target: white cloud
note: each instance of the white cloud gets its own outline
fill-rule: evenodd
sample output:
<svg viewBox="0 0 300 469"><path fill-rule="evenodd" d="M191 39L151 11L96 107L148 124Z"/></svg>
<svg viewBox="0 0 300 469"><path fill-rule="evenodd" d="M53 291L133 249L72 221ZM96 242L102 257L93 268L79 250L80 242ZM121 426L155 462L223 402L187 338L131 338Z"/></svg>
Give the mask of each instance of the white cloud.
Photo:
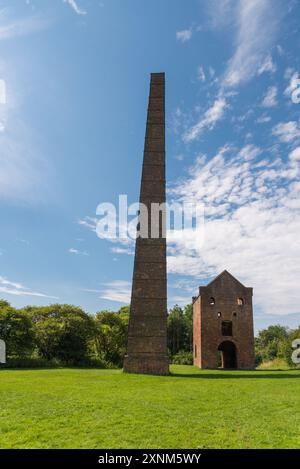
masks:
<svg viewBox="0 0 300 469"><path fill-rule="evenodd" d="M284 54L284 50L283 47L279 44L276 46L278 54L281 58Z"/></svg>
<svg viewBox="0 0 300 469"><path fill-rule="evenodd" d="M182 41L180 42L185 42L190 40L192 36L192 28L180 31L178 31L176 32L176 36L177 40Z"/></svg>
<svg viewBox="0 0 300 469"><path fill-rule="evenodd" d="M198 122L198 123L188 130L184 136L184 141L188 142L194 140L206 129L212 130L216 124L224 115L227 105L226 101L224 97L220 97L215 100L213 105L205 112L203 116Z"/></svg>
<svg viewBox="0 0 300 469"><path fill-rule="evenodd" d="M116 254L122 254L133 255L134 253L134 251L133 250L129 248L117 247L112 247L110 251Z"/></svg>
<svg viewBox="0 0 300 469"><path fill-rule="evenodd" d="M247 285L254 287L254 304L266 313L280 314L295 313L300 311L299 279L300 275L300 265L297 261L300 256L299 232L300 228L300 170L299 165L300 147L291 152L288 158L265 157L261 149L252 145L248 145L239 151L227 145L208 161L201 157L190 170L189 176L177 183L170 193L177 200L205 204L205 225L196 234L193 230L183 238L179 238L169 246L168 268L170 273L193 276L199 280L214 276L226 268ZM204 243L200 243L204 235Z"/></svg>
<svg viewBox="0 0 300 469"><path fill-rule="evenodd" d="M0 105L6 104L6 83L4 79L0 79Z"/></svg>
<svg viewBox="0 0 300 469"><path fill-rule="evenodd" d="M124 246L134 246L134 241L133 237L129 236L125 237L118 237L119 232L125 232L128 227L127 225L118 225L118 216L116 220L113 214L111 220L113 226L116 222L116 236L111 237L111 236L103 234L103 237L98 235L99 239L104 239L112 243L120 244ZM78 224L83 226L96 233L97 233L97 225L101 218L100 216L99 218L87 216L84 218L78 220ZM128 247L128 254L130 253L130 249ZM129 231L126 232L129 234Z"/></svg>
<svg viewBox="0 0 300 469"><path fill-rule="evenodd" d="M277 69L277 67L275 63L273 61L271 55L267 55L267 56L265 59L262 63L258 70L258 75L260 75L267 72L271 73L275 73Z"/></svg>
<svg viewBox="0 0 300 469"><path fill-rule="evenodd" d="M78 220L78 224L79 224L86 227L92 231L96 232L97 222L97 218L93 218L88 216L83 219Z"/></svg>
<svg viewBox="0 0 300 469"><path fill-rule="evenodd" d="M289 121L289 122L277 124L272 130L273 135L277 136L280 140L281 142L286 143L290 143L294 141L295 140L300 138L300 129L299 122L295 121Z"/></svg>
<svg viewBox="0 0 300 469"><path fill-rule="evenodd" d="M235 39L236 49L234 54L230 60L226 71L223 84L226 86L236 86L251 79L258 73L262 73L266 71L273 72L275 67L268 53L275 41L278 24L278 17L279 13L278 8L271 0L255 0L247 1L239 0L234 2L227 2L231 9L231 14L234 19L233 22L236 26L236 35Z"/></svg>
<svg viewBox="0 0 300 469"><path fill-rule="evenodd" d="M259 117L256 120L256 121L258 124L262 124L267 123L271 121L271 117L269 116L264 115Z"/></svg>
<svg viewBox="0 0 300 469"><path fill-rule="evenodd" d="M298 147L294 149L289 155L290 160L293 161L300 161L300 147Z"/></svg>
<svg viewBox="0 0 300 469"><path fill-rule="evenodd" d="M58 298L54 296L50 296L45 294L33 291L19 283L9 281L9 280L4 277L0 277L0 293L3 293L16 296L29 296L47 298L54 299L58 299Z"/></svg>
<svg viewBox="0 0 300 469"><path fill-rule="evenodd" d="M233 14L235 6L237 0L207 0L206 3L209 19L209 26L214 29L220 29L228 26L232 26L233 20Z"/></svg>
<svg viewBox="0 0 300 469"><path fill-rule="evenodd" d="M88 256L89 256L89 253L86 251L81 251L75 248L71 248L67 251L71 254L79 255Z"/></svg>
<svg viewBox="0 0 300 469"><path fill-rule="evenodd" d="M130 304L131 290L131 283L127 281L117 280L103 284L103 288L100 292L100 298L121 303L126 304Z"/></svg>
<svg viewBox="0 0 300 469"><path fill-rule="evenodd" d="M276 86L270 86L267 91L265 96L264 97L262 102L262 106L268 108L275 107L278 103L276 97L277 99L277 93L278 91Z"/></svg>
<svg viewBox="0 0 300 469"><path fill-rule="evenodd" d="M290 79L289 85L286 88L284 92L284 95L288 97L291 97L292 93L297 89L299 88L300 82L300 77L298 72L296 71L292 71L292 69L287 69L285 73L285 78Z"/></svg>
<svg viewBox="0 0 300 469"><path fill-rule="evenodd" d="M199 81L204 82L206 81L206 77L203 66L199 66L197 70L197 77Z"/></svg>
<svg viewBox="0 0 300 469"><path fill-rule="evenodd" d="M77 0L64 0L64 2L68 4L75 12L76 14L81 15L86 15L87 13L87 12L81 9L78 5L76 1Z"/></svg>

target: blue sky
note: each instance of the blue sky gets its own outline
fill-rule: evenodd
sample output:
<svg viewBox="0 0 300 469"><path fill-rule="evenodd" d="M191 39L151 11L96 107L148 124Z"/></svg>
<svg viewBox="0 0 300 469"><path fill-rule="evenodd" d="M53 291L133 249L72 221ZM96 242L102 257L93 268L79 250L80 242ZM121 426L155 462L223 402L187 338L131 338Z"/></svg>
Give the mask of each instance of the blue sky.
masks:
<svg viewBox="0 0 300 469"><path fill-rule="evenodd" d="M0 295L18 307L28 304L45 304L58 301L77 304L92 312L105 308L116 309L128 302L133 263L132 245L101 240L95 235L96 207L101 202L117 202L119 194L127 194L129 202L137 201L140 179L150 72L166 71L167 92L167 172L169 200L193 201L205 205L204 243L200 243L201 233L193 233L190 238L169 245L169 305L188 303L200 284L205 284L225 268L247 285L254 287L256 328L275 322L296 326L300 321L299 264L300 196L299 166L300 154L300 105L291 101L300 74L299 53L300 39L298 25L300 18L300 1L278 0L171 0L146 2L139 0L23 0L2 0L0 6Z"/></svg>

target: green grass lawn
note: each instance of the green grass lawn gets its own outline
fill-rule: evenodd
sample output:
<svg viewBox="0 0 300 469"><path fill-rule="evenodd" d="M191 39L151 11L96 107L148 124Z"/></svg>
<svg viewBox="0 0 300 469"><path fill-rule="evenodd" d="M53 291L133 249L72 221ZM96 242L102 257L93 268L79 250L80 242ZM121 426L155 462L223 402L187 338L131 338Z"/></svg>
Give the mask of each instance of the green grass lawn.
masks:
<svg viewBox="0 0 300 469"><path fill-rule="evenodd" d="M172 376L162 377L123 374L120 370L55 369L49 370L0 370L0 448L168 448L172 449L191 448L300 448L300 371L256 371L252 372L216 371L203 371L187 366L172 366Z"/></svg>

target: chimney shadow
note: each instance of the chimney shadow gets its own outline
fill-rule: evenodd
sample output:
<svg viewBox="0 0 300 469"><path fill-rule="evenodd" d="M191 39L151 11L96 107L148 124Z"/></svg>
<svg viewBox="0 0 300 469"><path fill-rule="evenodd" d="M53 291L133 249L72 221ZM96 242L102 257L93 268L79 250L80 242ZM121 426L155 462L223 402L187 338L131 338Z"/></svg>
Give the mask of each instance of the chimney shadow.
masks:
<svg viewBox="0 0 300 469"><path fill-rule="evenodd" d="M170 373L170 377L175 378L180 378L205 379L269 379L292 379L296 378L300 379L300 370L291 369L285 370L256 370L245 372L246 371L228 370L226 371L222 370L211 373L208 372L191 374L187 373Z"/></svg>

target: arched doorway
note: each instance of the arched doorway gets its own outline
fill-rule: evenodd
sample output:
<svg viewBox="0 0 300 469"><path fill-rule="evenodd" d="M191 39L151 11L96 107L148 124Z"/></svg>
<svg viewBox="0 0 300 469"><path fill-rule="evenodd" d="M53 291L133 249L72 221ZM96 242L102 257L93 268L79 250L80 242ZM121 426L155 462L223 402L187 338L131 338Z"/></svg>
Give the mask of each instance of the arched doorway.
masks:
<svg viewBox="0 0 300 469"><path fill-rule="evenodd" d="M232 369L237 368L237 354L236 347L234 343L230 341L224 341L219 345L218 350L220 352L221 356L221 367L224 369Z"/></svg>

